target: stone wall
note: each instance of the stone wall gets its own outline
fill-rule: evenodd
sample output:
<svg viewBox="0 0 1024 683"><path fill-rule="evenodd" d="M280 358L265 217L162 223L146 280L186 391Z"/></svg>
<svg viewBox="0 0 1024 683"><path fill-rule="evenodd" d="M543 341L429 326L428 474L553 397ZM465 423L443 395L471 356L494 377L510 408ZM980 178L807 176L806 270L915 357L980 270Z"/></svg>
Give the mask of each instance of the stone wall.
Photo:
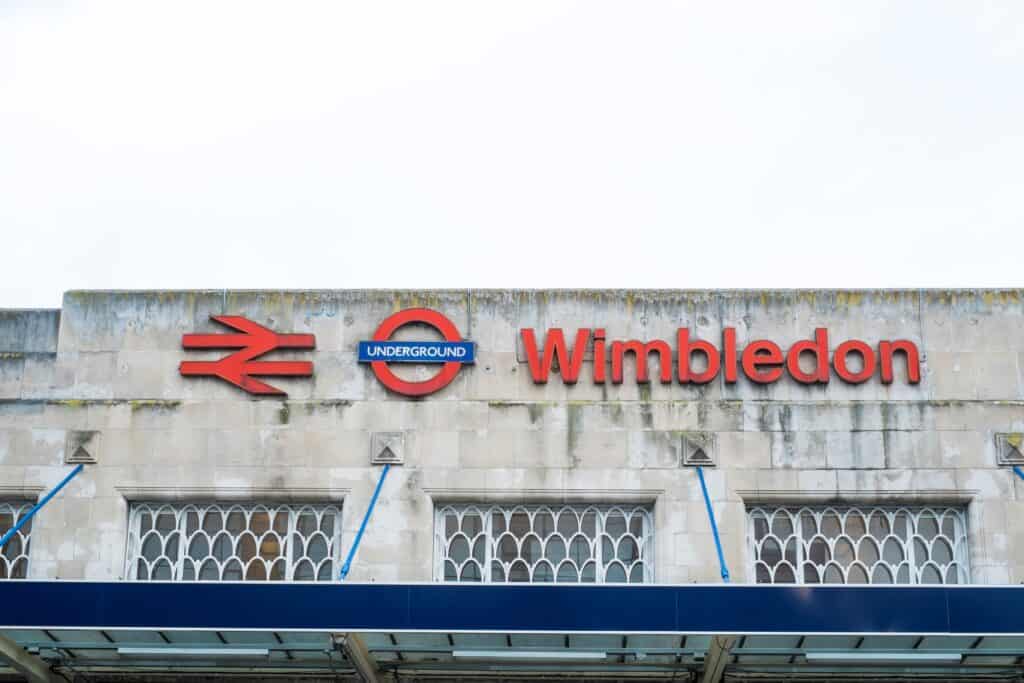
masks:
<svg viewBox="0 0 1024 683"><path fill-rule="evenodd" d="M714 433L719 466L706 472L733 580L748 581L744 505L761 501L947 502L968 504L973 582L1024 583L1024 482L996 464L996 433L1024 431L1024 291L357 291L277 292L219 291L181 292L68 292L61 311L0 312L0 498L34 498L63 477L69 440L95 432L98 463L89 467L36 518L30 572L35 578L116 579L123 577L129 500L343 500L343 547L348 550L381 470L369 465L371 432L404 431L405 463L390 474L351 574L352 581L431 581L433 574L433 511L436 501L646 501L656 505L656 580L667 583L720 581L714 547L695 471L680 466L681 442L687 432ZM753 338L771 339L785 348L827 326L833 346L846 339L910 339L921 349L922 382L845 384L834 377L828 385L805 386L786 378L772 385L717 380L705 386L633 382L630 362L623 385L594 385L588 358L579 384L533 384L523 358L518 329L564 327L570 339L577 327L604 327L610 339L674 339L677 327L719 345L723 327L736 327L740 347ZM477 347L477 362L439 393L418 401L389 394L356 358L356 345L397 309L431 307L448 316ZM222 331L208 317L218 314L242 315L280 332L315 333L316 351L277 353L275 357L313 360L314 378L272 380L289 393L288 399L255 398L220 380L179 376L180 361L218 358L226 352L183 352L182 333ZM424 331L402 330L407 338L424 338Z"/></svg>

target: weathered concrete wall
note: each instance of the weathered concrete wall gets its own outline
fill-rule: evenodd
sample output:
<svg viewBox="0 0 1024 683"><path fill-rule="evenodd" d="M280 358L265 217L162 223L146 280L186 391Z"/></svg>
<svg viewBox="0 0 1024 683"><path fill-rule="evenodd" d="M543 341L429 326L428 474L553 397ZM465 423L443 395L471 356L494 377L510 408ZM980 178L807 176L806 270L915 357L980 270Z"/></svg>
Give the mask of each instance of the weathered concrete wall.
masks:
<svg viewBox="0 0 1024 683"><path fill-rule="evenodd" d="M92 466L40 515L33 537L31 572L36 577L114 579L123 576L128 501L155 499L342 499L346 551L366 507L380 470L369 466L371 432L404 431L407 462L390 476L351 575L353 580L431 581L433 569L433 505L446 500L545 501L653 501L656 514L656 579L661 582L718 581L718 566L695 472L680 466L680 438L685 431L716 433L719 467L707 473L730 568L738 581L746 579L745 504L761 500L968 503L972 579L978 583L1024 582L1024 483L996 464L995 433L1024 431L1024 292L1014 291L867 291L583 292L579 291L69 292L61 310L57 351L45 365L23 362L16 381L0 373L0 496L33 495L61 479L68 431L101 432L100 464ZM845 384L835 378L826 386L805 386L786 378L772 385L716 381L702 387L631 381L632 360L622 385L593 385L589 357L578 385L532 383L518 340L519 329L604 327L610 339L674 339L678 326L719 345L723 327L736 327L740 348L753 338L771 339L785 348L828 326L832 347L846 339L911 339L922 351L922 382ZM417 401L389 394L356 358L356 348L388 314L414 305L438 309L478 346L478 361L439 394ZM254 398L220 380L179 376L180 361L220 357L224 352L182 352L182 333L219 331L210 314L242 315L281 332L314 332L318 349L278 355L314 361L314 378L272 380L290 393L287 400ZM0 339L12 347L31 326L0 317Z"/></svg>
<svg viewBox="0 0 1024 683"><path fill-rule="evenodd" d="M0 310L0 397L17 397L33 393L37 381L52 376L57 348L60 310ZM30 378L26 385L25 377Z"/></svg>

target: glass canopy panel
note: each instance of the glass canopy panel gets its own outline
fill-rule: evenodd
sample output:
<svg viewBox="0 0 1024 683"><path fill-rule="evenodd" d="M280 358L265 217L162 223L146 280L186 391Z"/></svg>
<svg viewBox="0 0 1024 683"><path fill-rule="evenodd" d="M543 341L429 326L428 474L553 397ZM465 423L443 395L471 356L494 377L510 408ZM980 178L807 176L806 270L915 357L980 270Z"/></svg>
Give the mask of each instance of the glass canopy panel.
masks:
<svg viewBox="0 0 1024 683"><path fill-rule="evenodd" d="M382 669L402 677L404 669L423 668L446 680L460 680L461 675L481 680L495 671L548 671L560 675L579 675L598 666L603 673L642 674L644 679L679 680L702 667L690 652L706 653L712 640L709 635L517 633L456 633L396 632L358 634ZM321 632L113 630L6 630L3 634L25 648L40 648L44 657L53 662L74 652L73 666L88 673L90 667L109 668L127 674L149 667L235 672L243 670L267 679L300 671L330 674L352 669L335 646L334 634ZM868 680L886 680L906 672L964 674L988 674L1017 668L1024 659L1024 636L884 635L767 635L737 636L729 666L754 671L804 671L818 675L850 672L853 665ZM859 662L806 661L807 653L854 654L866 658ZM922 664L869 661L872 653L883 657L920 657ZM927 656L958 655L965 654L961 664L930 663ZM153 648L153 653L117 655L118 647ZM455 650L487 653L480 658L452 656ZM242 650L241 655L216 656L216 649ZM214 653L201 657L187 653L189 649ZM539 655L534 661L522 653L531 651ZM598 660L587 660L587 655L597 655Z"/></svg>
<svg viewBox="0 0 1024 683"><path fill-rule="evenodd" d="M988 636L981 639L973 649L980 654L976 656L972 655L964 658L964 665L986 665L1011 666L1024 662L1021 656L1024 652L1024 636ZM1012 651L1016 655L1002 656L994 654L982 656L981 653L994 651Z"/></svg>
<svg viewBox="0 0 1024 683"><path fill-rule="evenodd" d="M368 649L372 652L374 657L378 662L383 663L396 661L400 658L396 652L388 650L383 650L380 648L394 648L394 642L392 639L392 634L375 632L369 632L362 635L363 640Z"/></svg>
<svg viewBox="0 0 1024 683"><path fill-rule="evenodd" d="M403 648L401 657L402 661L415 662L427 662L452 661L451 653L453 646L446 633L395 633L394 638L398 647Z"/></svg>
<svg viewBox="0 0 1024 683"><path fill-rule="evenodd" d="M800 648L802 639L800 636L752 635L744 638L734 648L737 652L746 649L759 649L763 650L772 649L791 649ZM791 663L793 659L793 655L753 654L751 655L736 655L734 658L737 664L762 664L783 665Z"/></svg>

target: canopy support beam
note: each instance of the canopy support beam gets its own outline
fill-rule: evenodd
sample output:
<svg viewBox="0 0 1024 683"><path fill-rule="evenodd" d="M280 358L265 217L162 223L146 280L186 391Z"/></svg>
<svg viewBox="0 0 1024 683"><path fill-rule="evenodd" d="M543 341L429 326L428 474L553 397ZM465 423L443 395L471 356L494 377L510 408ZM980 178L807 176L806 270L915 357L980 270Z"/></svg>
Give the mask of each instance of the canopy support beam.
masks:
<svg viewBox="0 0 1024 683"><path fill-rule="evenodd" d="M357 674L364 683L381 683L380 669L365 643L358 634L349 632L335 636L335 640L341 647L344 654L355 669Z"/></svg>
<svg viewBox="0 0 1024 683"><path fill-rule="evenodd" d="M62 678L51 671L49 666L40 658L28 652L14 641L0 633L0 659L5 660L19 673L32 683L67 683Z"/></svg>
<svg viewBox="0 0 1024 683"><path fill-rule="evenodd" d="M733 636L714 636L705 656L702 683L720 683L723 678L724 672L731 656L731 648L737 639Z"/></svg>

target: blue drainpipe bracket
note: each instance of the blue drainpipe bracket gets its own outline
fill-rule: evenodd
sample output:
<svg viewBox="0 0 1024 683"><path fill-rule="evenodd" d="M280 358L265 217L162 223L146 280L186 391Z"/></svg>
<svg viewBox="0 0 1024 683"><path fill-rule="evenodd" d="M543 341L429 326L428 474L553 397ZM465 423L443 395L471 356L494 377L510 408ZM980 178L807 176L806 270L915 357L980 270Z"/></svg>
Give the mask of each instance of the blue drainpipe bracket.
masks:
<svg viewBox="0 0 1024 683"><path fill-rule="evenodd" d="M16 533L41 509L72 479L82 471L84 465L79 464L60 482L26 514L10 529L0 538L0 550L8 541Z"/></svg>
<svg viewBox="0 0 1024 683"><path fill-rule="evenodd" d="M705 481L703 471L701 466L696 467L710 523L720 567L722 579L724 583L730 583L730 575L725 560L713 508Z"/></svg>
<svg viewBox="0 0 1024 683"><path fill-rule="evenodd" d="M384 467L358 531L352 545L339 573L339 581L344 581L348 574L366 528L375 506L385 479L391 466L388 462Z"/></svg>

